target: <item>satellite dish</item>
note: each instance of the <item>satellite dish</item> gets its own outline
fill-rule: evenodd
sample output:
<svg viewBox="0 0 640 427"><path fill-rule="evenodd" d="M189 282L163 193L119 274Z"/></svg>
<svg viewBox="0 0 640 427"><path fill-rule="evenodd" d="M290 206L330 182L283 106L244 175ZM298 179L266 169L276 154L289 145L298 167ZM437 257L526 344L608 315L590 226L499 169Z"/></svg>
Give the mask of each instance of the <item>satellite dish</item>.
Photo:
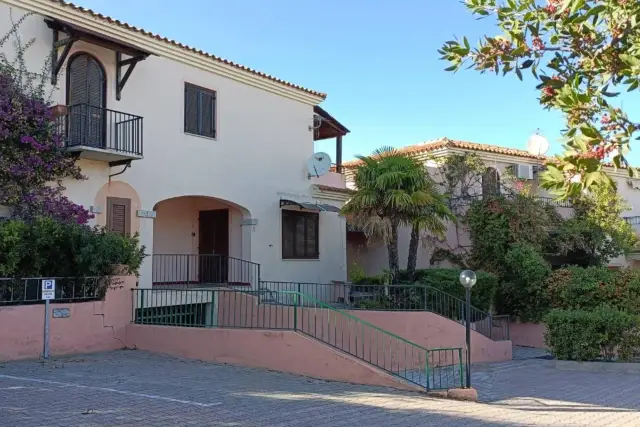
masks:
<svg viewBox="0 0 640 427"><path fill-rule="evenodd" d="M528 140L527 145L527 151L531 154L537 156L542 156L546 154L550 147L550 145L546 137L538 133L534 133Z"/></svg>
<svg viewBox="0 0 640 427"><path fill-rule="evenodd" d="M308 169L308 177L319 177L329 172L331 165L331 160L330 156L326 153L322 152L318 152L311 156L307 163Z"/></svg>

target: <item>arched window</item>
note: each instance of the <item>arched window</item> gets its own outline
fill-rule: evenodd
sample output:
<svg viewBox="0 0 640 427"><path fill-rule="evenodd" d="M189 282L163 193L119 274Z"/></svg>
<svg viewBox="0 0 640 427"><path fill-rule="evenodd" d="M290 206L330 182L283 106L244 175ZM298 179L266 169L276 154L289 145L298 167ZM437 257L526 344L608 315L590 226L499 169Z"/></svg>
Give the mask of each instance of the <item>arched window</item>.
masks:
<svg viewBox="0 0 640 427"><path fill-rule="evenodd" d="M104 68L100 62L92 56L84 52L80 52L72 56L69 60L67 68L67 104L73 106L73 105L84 104L96 107L104 108L106 99L106 80Z"/></svg>
<svg viewBox="0 0 640 427"><path fill-rule="evenodd" d="M69 146L91 146L99 148L105 148L106 113L106 76L102 64L94 57L84 52L80 52L73 55L69 60L67 67L67 103L70 107L68 118L68 142Z"/></svg>
<svg viewBox="0 0 640 427"><path fill-rule="evenodd" d="M485 196L497 195L500 194L500 179L498 171L494 168L489 167L485 172L482 177L482 195Z"/></svg>

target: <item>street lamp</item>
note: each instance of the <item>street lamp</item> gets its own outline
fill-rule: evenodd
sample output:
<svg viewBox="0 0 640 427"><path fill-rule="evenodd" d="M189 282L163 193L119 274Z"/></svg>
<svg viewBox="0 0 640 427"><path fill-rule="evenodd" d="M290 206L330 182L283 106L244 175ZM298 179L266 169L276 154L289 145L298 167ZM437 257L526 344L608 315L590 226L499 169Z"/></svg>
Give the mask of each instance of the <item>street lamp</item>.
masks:
<svg viewBox="0 0 640 427"><path fill-rule="evenodd" d="M466 312L465 316L466 332L466 348L467 352L466 375L466 386L471 388L471 348L470 344L471 338L470 330L471 306L471 289L477 281L477 276L472 270L465 270L461 272L459 279L466 291Z"/></svg>

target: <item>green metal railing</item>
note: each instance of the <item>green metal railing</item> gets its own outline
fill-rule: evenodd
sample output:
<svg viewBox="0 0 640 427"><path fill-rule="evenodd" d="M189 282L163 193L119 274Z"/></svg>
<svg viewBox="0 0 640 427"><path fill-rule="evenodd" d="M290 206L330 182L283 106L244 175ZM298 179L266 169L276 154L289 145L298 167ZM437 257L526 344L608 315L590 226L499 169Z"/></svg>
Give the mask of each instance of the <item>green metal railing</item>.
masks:
<svg viewBox="0 0 640 427"><path fill-rule="evenodd" d="M309 296L336 308L348 310L416 311L426 311L434 313L462 324L465 324L465 301L429 285L423 284L396 284L392 285L336 283L330 284L290 282L260 281L260 302L285 305L293 305L292 291ZM509 315L496 315L471 307L471 316L470 321L473 330L495 341L510 340Z"/></svg>
<svg viewBox="0 0 640 427"><path fill-rule="evenodd" d="M386 372L429 390L463 387L464 358L462 348L448 348L428 349L309 296L295 291L281 291L280 297L292 304L265 304L260 302L266 291L214 289L134 289L134 323L141 324L192 327L211 327L289 330L298 332L370 364Z"/></svg>
<svg viewBox="0 0 640 427"><path fill-rule="evenodd" d="M61 303L69 303L95 301L104 299L110 280L108 277L37 277L33 278L0 278L0 306L13 305L21 305L44 304L45 300L42 300L42 281L46 279L51 280L55 280L56 284L55 289L55 300L52 302Z"/></svg>
<svg viewBox="0 0 640 427"><path fill-rule="evenodd" d="M573 204L571 200L560 200L550 197L539 196L537 195L527 196L519 194L503 193L495 194L486 196L479 194L453 197L449 199L449 204L451 208L462 206L470 206L473 202L482 200L486 197L491 198L504 198L510 200L518 198L527 198L539 201L545 205L563 208L573 208Z"/></svg>

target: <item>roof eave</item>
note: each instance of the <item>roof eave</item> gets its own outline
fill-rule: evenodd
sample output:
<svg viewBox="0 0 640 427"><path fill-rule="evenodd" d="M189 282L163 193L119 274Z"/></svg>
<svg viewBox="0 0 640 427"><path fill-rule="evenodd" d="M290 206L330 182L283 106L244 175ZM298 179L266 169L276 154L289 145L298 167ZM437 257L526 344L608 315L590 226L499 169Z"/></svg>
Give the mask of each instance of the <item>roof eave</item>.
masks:
<svg viewBox="0 0 640 427"><path fill-rule="evenodd" d="M531 155L512 153L500 153L490 150L477 147L464 147L454 141L446 140L448 141L433 141L431 146L427 147L423 150L417 150L406 154L420 158L426 158L431 157L435 158L444 157L454 154L473 153L477 154L482 160L498 161L506 163L519 161L532 164L544 163L554 157L547 156L537 157ZM626 169L616 169L610 165L603 165L609 174L621 178L628 178L628 173ZM346 173L353 171L361 164L358 160L352 163L348 162L343 164ZM442 142L449 142L443 144Z"/></svg>
<svg viewBox="0 0 640 427"><path fill-rule="evenodd" d="M337 120L330 114L320 106L316 105L314 108L314 112L327 120L331 125L333 127L338 131L345 135L351 131Z"/></svg>
<svg viewBox="0 0 640 427"><path fill-rule="evenodd" d="M0 0L5 3L31 12L68 22L74 25L103 34L126 44L132 44L155 55L175 60L194 67L199 68L266 91L310 105L317 105L326 98L326 94L319 93L301 88L288 85L287 82L274 80L267 76L249 69L244 70L239 66L230 65L205 56L203 51L195 52L176 44L172 44L166 39L158 39L144 33L124 29L115 23L111 23L104 19L93 17L87 12L76 9L68 3L64 4L57 1L47 0Z"/></svg>

